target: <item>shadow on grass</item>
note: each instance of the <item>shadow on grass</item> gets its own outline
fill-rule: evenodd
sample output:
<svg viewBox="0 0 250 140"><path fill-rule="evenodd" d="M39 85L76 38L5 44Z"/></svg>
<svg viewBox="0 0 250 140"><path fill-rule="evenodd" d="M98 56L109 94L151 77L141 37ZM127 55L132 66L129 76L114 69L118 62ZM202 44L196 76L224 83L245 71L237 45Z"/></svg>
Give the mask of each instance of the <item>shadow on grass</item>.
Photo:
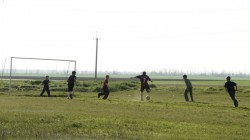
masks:
<svg viewBox="0 0 250 140"><path fill-rule="evenodd" d="M246 107L237 107L242 110L250 111L250 108Z"/></svg>
<svg viewBox="0 0 250 140"><path fill-rule="evenodd" d="M209 104L211 103L203 102L195 102L193 103L204 104Z"/></svg>

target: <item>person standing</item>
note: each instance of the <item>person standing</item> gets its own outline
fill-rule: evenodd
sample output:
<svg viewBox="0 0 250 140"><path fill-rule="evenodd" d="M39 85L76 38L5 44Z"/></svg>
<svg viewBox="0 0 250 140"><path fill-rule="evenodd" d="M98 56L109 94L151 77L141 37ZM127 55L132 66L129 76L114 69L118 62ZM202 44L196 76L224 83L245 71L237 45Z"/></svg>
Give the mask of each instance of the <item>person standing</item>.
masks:
<svg viewBox="0 0 250 140"><path fill-rule="evenodd" d="M152 83L152 81L148 75L147 76L145 71L141 74L143 75L139 75L135 77L131 77L133 78L137 78L140 79L141 85L141 90L140 88L141 94L141 101L143 101L143 93L145 89L148 93L151 91L149 86L148 81L151 81Z"/></svg>
<svg viewBox="0 0 250 140"><path fill-rule="evenodd" d="M192 102L194 101L193 96L192 90L193 88L191 83L189 79L187 79L187 75L183 75L183 79L186 85L186 87L184 91L184 97L187 102L189 101L188 95L188 91L190 93L190 97Z"/></svg>
<svg viewBox="0 0 250 140"><path fill-rule="evenodd" d="M46 91L48 95L48 97L50 97L50 93L49 84L50 80L49 82L49 76L46 76L44 81L42 82L43 84L43 89L41 93L40 92L40 96L43 96L44 92Z"/></svg>
<svg viewBox="0 0 250 140"><path fill-rule="evenodd" d="M227 81L224 86L226 90L229 94L234 103L234 106L237 107L238 107L238 102L236 98L235 97L235 91L237 91L237 84L236 83L231 81L231 77L229 75L226 79Z"/></svg>
<svg viewBox="0 0 250 140"><path fill-rule="evenodd" d="M75 77L76 73L75 71L72 71L72 76L71 74L67 81L68 83L68 99L73 99L73 93L74 87L76 80L76 75Z"/></svg>
<svg viewBox="0 0 250 140"><path fill-rule="evenodd" d="M106 100L108 98L109 94L110 93L108 84L109 76L110 75L106 75L106 77L103 82L103 92L99 93L98 94L98 98L100 98L100 96L104 96L103 99Z"/></svg>

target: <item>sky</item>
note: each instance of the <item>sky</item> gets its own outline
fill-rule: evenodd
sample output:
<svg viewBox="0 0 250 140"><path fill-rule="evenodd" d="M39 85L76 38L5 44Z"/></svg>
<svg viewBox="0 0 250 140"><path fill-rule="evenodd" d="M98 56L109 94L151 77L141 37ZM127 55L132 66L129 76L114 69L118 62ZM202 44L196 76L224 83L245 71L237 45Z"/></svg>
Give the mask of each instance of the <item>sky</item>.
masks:
<svg viewBox="0 0 250 140"><path fill-rule="evenodd" d="M228 72L237 72L250 73L250 0L131 0L22 0L4 0L0 5L0 48L1 52L0 59L3 67L6 58L15 57L24 57L77 60L77 70L90 71L95 71L96 33L98 38L98 71L131 71L138 72L145 71L153 71L176 70L198 72L219 72L223 71ZM22 67L29 68L36 67L39 69L45 68L50 69L50 65L43 62L37 62L40 66L35 66L33 62L24 61L19 62L15 61L17 69Z"/></svg>

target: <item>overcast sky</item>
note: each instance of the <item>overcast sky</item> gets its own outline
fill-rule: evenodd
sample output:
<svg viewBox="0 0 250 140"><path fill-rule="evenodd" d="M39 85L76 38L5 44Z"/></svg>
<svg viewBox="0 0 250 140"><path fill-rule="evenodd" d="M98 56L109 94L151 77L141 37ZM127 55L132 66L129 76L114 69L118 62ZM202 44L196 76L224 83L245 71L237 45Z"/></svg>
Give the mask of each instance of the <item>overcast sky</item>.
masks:
<svg viewBox="0 0 250 140"><path fill-rule="evenodd" d="M96 31L98 31L99 42L98 69L104 71L136 71L140 72L144 70L150 71L154 70L158 71L166 69L176 69L185 71L204 72L214 71L241 72L245 72L250 73L250 0L3 0L0 9L0 48L1 52L0 59L2 63L7 57L26 57L45 58L66 59L77 60L77 70L89 70L94 71L95 67L95 41ZM27 61L18 67L33 67ZM42 67L46 67L45 63Z"/></svg>

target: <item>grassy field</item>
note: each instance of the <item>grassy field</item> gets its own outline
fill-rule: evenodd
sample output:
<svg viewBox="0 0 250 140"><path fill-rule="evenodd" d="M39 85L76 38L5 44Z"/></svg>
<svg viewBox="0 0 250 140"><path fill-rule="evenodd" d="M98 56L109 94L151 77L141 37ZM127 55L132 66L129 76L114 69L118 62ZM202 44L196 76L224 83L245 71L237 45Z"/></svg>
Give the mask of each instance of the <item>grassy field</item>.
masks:
<svg viewBox="0 0 250 140"><path fill-rule="evenodd" d="M184 86L183 81L156 81L151 85L152 91L150 94L152 100L140 102L139 83L136 81L110 81L111 92L108 100L97 99L97 93L100 89L101 81L78 81L75 96L73 100L66 99L65 85L65 81L52 81L51 85L53 97L48 98L45 92L44 98L39 96L41 85L40 81L13 81L13 88L10 96L7 89L8 81L1 81L0 90L0 139L46 139L50 140L55 139L65 140L78 139L115 140L134 139L139 140L143 139L148 140L187 139L194 140L203 139L208 140L212 139L239 140L245 140L250 139L250 92L249 81L236 81L239 85L239 90L236 96L239 102L239 108L233 108L233 103L223 87L224 81L210 82L212 81L193 81L194 87L194 96L195 102L185 102L183 95Z"/></svg>

